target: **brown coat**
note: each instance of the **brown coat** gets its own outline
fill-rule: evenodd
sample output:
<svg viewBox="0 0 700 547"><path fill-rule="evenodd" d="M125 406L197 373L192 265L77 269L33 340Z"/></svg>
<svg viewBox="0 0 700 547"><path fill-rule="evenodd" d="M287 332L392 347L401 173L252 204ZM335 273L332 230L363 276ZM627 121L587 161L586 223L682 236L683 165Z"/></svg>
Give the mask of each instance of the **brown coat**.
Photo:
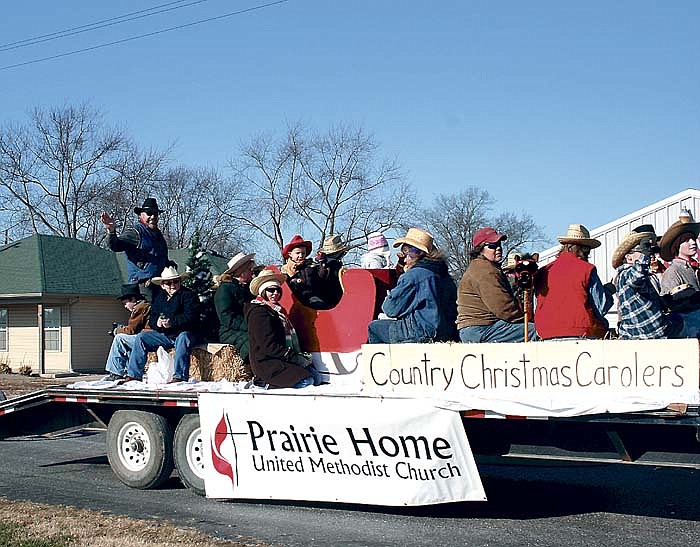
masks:
<svg viewBox="0 0 700 547"><path fill-rule="evenodd" d="M129 319L127 325L119 328L115 330L115 334L128 334L130 335L137 334L143 330L150 330L149 322L151 306L145 299L137 304L132 311Z"/></svg>
<svg viewBox="0 0 700 547"><path fill-rule="evenodd" d="M482 257L477 257L471 261L459 284L457 300L458 313L457 322L458 329L470 326L485 326L493 324L498 320L513 322L522 321L524 314L523 309L514 296L507 278L498 265Z"/></svg>

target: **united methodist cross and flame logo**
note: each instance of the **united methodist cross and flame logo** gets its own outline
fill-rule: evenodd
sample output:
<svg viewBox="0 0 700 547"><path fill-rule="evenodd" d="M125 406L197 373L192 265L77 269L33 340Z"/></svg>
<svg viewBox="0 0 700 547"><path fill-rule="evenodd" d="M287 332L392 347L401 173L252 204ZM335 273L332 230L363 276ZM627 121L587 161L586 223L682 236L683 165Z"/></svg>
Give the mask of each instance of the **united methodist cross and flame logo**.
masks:
<svg viewBox="0 0 700 547"><path fill-rule="evenodd" d="M218 473L227 477L231 480L233 490L240 481L238 471L238 457L235 436L247 434L244 432L238 433L233 431L227 414L223 413L215 429L213 437L211 441L211 452L213 467ZM227 437L230 437L233 448L233 463L222 455L221 448Z"/></svg>

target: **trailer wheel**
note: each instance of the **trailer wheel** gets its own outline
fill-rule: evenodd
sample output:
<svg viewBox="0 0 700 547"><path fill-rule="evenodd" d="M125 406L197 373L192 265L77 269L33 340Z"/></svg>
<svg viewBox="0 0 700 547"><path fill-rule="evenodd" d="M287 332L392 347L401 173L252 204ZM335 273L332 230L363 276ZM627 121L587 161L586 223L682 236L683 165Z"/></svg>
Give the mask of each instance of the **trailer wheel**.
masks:
<svg viewBox="0 0 700 547"><path fill-rule="evenodd" d="M120 481L133 488L142 489L149 489L157 487L170 477L173 470L173 435L171 426L164 417L150 412L130 410L121 410L114 413L108 424L107 435L107 454L111 468Z"/></svg>
<svg viewBox="0 0 700 547"><path fill-rule="evenodd" d="M181 480L186 487L199 495L205 496L204 467L204 453L202 443L199 414L186 414L181 419L176 429L174 439L174 458L176 467Z"/></svg>

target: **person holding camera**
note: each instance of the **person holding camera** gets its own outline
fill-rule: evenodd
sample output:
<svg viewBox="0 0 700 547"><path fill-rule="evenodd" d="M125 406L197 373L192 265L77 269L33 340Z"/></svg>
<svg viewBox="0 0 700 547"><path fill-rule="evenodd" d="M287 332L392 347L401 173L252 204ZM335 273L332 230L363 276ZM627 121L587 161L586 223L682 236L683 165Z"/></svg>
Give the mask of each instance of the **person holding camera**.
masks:
<svg viewBox="0 0 700 547"><path fill-rule="evenodd" d="M591 237L586 227L580 224L570 224L566 235L557 238L562 245L556 259L539 270L535 277L535 290L536 300L535 323L538 335L543 339L570 338L603 338L608 331L608 323L604 316L613 304L612 294L606 290L597 273L595 266L587 261L592 249L600 246L600 241Z"/></svg>
<svg viewBox="0 0 700 547"><path fill-rule="evenodd" d="M104 379L110 381L122 381L126 375L127 361L137 334L150 328L148 324L150 315L151 307L140 292L138 284L124 284L122 288L122 292L118 299L122 301L125 308L131 313L127 325L119 326L115 324L108 334L114 336L106 364L105 370L110 374Z"/></svg>
<svg viewBox="0 0 700 547"><path fill-rule="evenodd" d="M471 261L459 284L457 300L457 327L459 331L459 337L462 342L520 342L525 340L524 309L515 296L507 278L500 266L503 256L502 243L508 236L498 233L493 227L485 227L476 231L472 238ZM535 337L535 325L528 322L528 341Z"/></svg>
<svg viewBox="0 0 700 547"><path fill-rule="evenodd" d="M654 227L648 224L637 227L626 235L613 254L612 263L617 272L614 281L618 298L618 335L620 339L646 339L679 338L684 322L678 314L664 314L664 306L662 300L654 286L650 269L651 258L658 247Z"/></svg>

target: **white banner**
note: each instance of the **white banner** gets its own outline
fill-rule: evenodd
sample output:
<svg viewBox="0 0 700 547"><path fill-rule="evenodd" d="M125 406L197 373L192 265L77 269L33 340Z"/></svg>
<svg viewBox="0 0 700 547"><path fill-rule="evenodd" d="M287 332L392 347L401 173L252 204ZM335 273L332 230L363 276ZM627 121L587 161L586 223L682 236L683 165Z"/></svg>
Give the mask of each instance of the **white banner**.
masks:
<svg viewBox="0 0 700 547"><path fill-rule="evenodd" d="M198 399L205 459L205 481L207 498L301 500L403 506L486 499L460 416L455 412L437 408L419 401L383 398L262 394L202 393Z"/></svg>
<svg viewBox="0 0 700 547"><path fill-rule="evenodd" d="M700 400L698 340L658 340L616 341L588 340L490 344L403 344L363 346L364 391L372 394L430 398L463 403L465 407L520 415L568 415L611 411L620 412L662 407L672 403L696 404Z"/></svg>

